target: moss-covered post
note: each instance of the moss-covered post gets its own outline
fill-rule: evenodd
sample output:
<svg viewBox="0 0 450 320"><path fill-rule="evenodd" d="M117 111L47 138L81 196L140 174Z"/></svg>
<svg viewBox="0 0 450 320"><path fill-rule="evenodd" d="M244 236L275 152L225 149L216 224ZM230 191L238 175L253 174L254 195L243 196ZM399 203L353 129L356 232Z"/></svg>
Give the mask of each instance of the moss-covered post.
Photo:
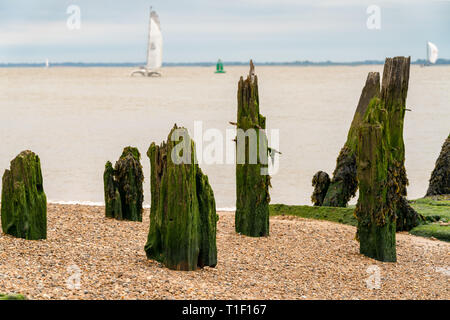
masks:
<svg viewBox="0 0 450 320"><path fill-rule="evenodd" d="M200 249L198 261L198 265L201 267L206 266L215 266L217 263L217 257L216 236L218 216L216 212L216 206L213 191L209 183L208 177L204 175L199 166L197 166L196 178L197 200L198 198L200 217Z"/></svg>
<svg viewBox="0 0 450 320"><path fill-rule="evenodd" d="M378 72L369 72L363 89L347 136L347 140L339 154L336 163L336 167L333 173L333 177L329 186L322 204L323 206L346 207L348 202L355 194L358 187L356 167L356 157L355 157L358 140L357 133L367 109L370 101L375 97L379 96L380 92L380 76Z"/></svg>
<svg viewBox="0 0 450 320"><path fill-rule="evenodd" d="M122 206L118 186L114 176L115 174L114 169L111 162L108 160L105 166L104 177L104 186L105 208L105 216L109 218L114 218L119 220L123 220L122 213Z"/></svg>
<svg viewBox="0 0 450 320"><path fill-rule="evenodd" d="M439 156L436 162L434 170L432 172L431 177L429 181L429 186L425 196L441 195L445 195L450 194L450 135L449 135L443 145Z"/></svg>
<svg viewBox="0 0 450 320"><path fill-rule="evenodd" d="M322 171L318 171L313 177L312 181L312 185L314 188L313 195L312 193L311 199L315 207L316 206L322 206L323 202L324 199L330 184L330 180L329 176L326 172Z"/></svg>
<svg viewBox="0 0 450 320"><path fill-rule="evenodd" d="M124 220L138 221L142 221L142 215L143 207L142 209L143 197L143 185L144 177L142 167L140 161L141 156L137 148L130 147L126 147L123 151L122 155L116 163L115 168L116 177L118 184L119 193L121 197L122 211L122 216Z"/></svg>
<svg viewBox="0 0 450 320"><path fill-rule="evenodd" d="M254 67L252 61L250 61L250 70L249 74L245 80L241 77L238 84L238 91L237 98L238 102L237 123L236 156L236 201L235 228L236 232L249 236L258 237L269 235L269 207L270 197L269 193L270 181L270 177L268 174L268 151L267 138L265 133L266 121L265 117L260 114L259 109L258 82L257 77L254 72Z"/></svg>
<svg viewBox="0 0 450 320"><path fill-rule="evenodd" d="M360 189L358 202L355 214L358 220L357 236L360 242L360 252L377 260L395 262L396 258L395 247L395 231L399 229L398 223L403 228L410 228L413 224L418 222L419 216L410 208L405 199L407 181L404 163L405 158L403 136L403 125L406 108L405 104L409 80L410 58L401 57L387 58L384 66L382 86L380 98L375 97L370 103L363 122L358 131L357 157L358 177Z"/></svg>
<svg viewBox="0 0 450 320"><path fill-rule="evenodd" d="M47 202L43 187L43 181L39 156L28 150L20 153L16 158L11 161L10 170L5 170L2 181L1 218L3 232L19 238L31 240L46 239L47 235Z"/></svg>
<svg viewBox="0 0 450 320"><path fill-rule="evenodd" d="M143 185L144 177L142 167L140 163L140 154L137 148L129 147L125 147L121 156L113 168L111 162L108 161L105 166L104 177L105 216L121 220L142 221Z"/></svg>
<svg viewBox="0 0 450 320"><path fill-rule="evenodd" d="M360 243L360 253L380 261L396 262L396 253L395 234L396 230L395 221L395 216L392 205L389 201L388 190L388 160L389 146L383 135L383 130L384 120L380 123L378 119L366 123L359 128L359 141L357 149L357 174L359 182L359 197L356 210L356 215L358 220L357 233L357 237ZM381 116L382 111L379 107L376 112Z"/></svg>
<svg viewBox="0 0 450 320"><path fill-rule="evenodd" d="M387 58L384 67L380 103L387 113L387 123L386 125L388 134L386 138L389 140L390 149L389 166L389 190L395 205L396 225L397 231L407 231L418 225L424 219L408 203L406 199L408 181L405 166L405 150L403 136L404 119L406 110L406 101L409 81L410 63L410 57L396 57L394 58Z"/></svg>
<svg viewBox="0 0 450 320"><path fill-rule="evenodd" d="M195 145L185 128L179 128L175 125L168 137L167 141L158 146L153 142L149 148L147 154L150 160L151 170L151 194L150 227L145 249L147 257L161 262L168 268L176 270L194 270L199 267L208 266L214 267L217 262L216 233L217 216L213 191L209 184L207 176L203 174L195 159Z"/></svg>

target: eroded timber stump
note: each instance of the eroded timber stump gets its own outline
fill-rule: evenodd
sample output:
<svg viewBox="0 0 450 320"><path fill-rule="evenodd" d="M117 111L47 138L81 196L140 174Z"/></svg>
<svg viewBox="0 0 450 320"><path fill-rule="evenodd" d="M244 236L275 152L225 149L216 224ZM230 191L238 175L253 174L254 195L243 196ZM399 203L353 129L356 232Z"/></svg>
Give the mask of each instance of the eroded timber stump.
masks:
<svg viewBox="0 0 450 320"><path fill-rule="evenodd" d="M130 147L126 147L113 169L111 162L108 161L105 166L104 177L105 215L107 217L114 218L119 220L142 221L143 185L144 176L140 160L141 156L137 148Z"/></svg>
<svg viewBox="0 0 450 320"><path fill-rule="evenodd" d="M350 199L355 196L358 187L357 174L356 155L358 139L357 134L371 100L380 95L380 76L378 72L369 72L363 89L348 133L346 142L340 152L336 161L336 167L333 173L333 177L327 191L322 204L323 206L346 207Z"/></svg>
<svg viewBox="0 0 450 320"><path fill-rule="evenodd" d="M322 206L323 202L324 199L330 184L330 180L329 176L326 172L322 171L318 171L313 177L312 181L312 185L314 188L313 195L312 193L311 199L315 207L316 206Z"/></svg>
<svg viewBox="0 0 450 320"><path fill-rule="evenodd" d="M406 173L404 165L405 157L403 137L403 125L406 108L405 104L409 80L410 58L401 57L387 58L384 66L382 88L380 98L375 97L371 100L363 122L358 131L357 162L360 192L355 214L358 220L357 237L360 242L360 252L377 260L395 262L396 258L395 237L395 231L410 228L419 222L420 216L410 207L405 198L407 182Z"/></svg>
<svg viewBox="0 0 450 320"><path fill-rule="evenodd" d="M432 172L426 196L441 195L445 195L450 194L450 135L449 135L443 145L439 156L436 162L434 170Z"/></svg>
<svg viewBox="0 0 450 320"><path fill-rule="evenodd" d="M46 239L47 235L47 202L43 187L43 181L39 157L31 151L27 150L20 153L16 158L11 161L10 170L5 170L2 181L1 218L3 232L19 238L31 240Z"/></svg>
<svg viewBox="0 0 450 320"><path fill-rule="evenodd" d="M145 249L147 258L159 261L169 268L176 270L194 270L199 267L208 266L214 267L217 263L216 230L217 218L216 209L213 191L209 184L207 176L203 174L195 159L195 145L185 128L179 128L175 125L168 137L167 141L158 146L153 142L149 148L147 154L150 160L151 170L151 196L150 225L148 237Z"/></svg>
<svg viewBox="0 0 450 320"><path fill-rule="evenodd" d="M405 166L405 149L403 135L404 119L406 111L406 101L409 83L410 63L410 57L396 57L394 58L387 58L384 67L381 93L381 97L379 103L381 107L386 113L386 133L385 138L389 140L390 153L388 169L389 193L391 200L394 204L396 227L396 231L408 231L418 225L424 218L413 209L406 200L408 181Z"/></svg>
<svg viewBox="0 0 450 320"><path fill-rule="evenodd" d="M238 84L238 91L237 98L238 102L237 119L237 127L238 133L236 143L236 153L237 157L236 166L236 201L235 228L236 232L249 236L258 237L269 235L269 207L270 197L269 193L270 181L270 177L267 172L268 164L268 151L267 138L265 132L266 122L266 118L260 114L259 106L258 85L258 79L254 72L254 67L252 61L250 61L250 70L249 74L245 80L241 77Z"/></svg>
<svg viewBox="0 0 450 320"><path fill-rule="evenodd" d="M396 250L395 237L396 233L395 216L393 205L389 200L388 190L388 159L389 147L383 135L384 131L383 124L375 120L359 127L359 142L357 151L357 155L359 188L359 197L356 209L356 214L358 222L357 229L357 237L360 243L360 253L377 260L392 262L396 262ZM379 108L376 112L381 112Z"/></svg>

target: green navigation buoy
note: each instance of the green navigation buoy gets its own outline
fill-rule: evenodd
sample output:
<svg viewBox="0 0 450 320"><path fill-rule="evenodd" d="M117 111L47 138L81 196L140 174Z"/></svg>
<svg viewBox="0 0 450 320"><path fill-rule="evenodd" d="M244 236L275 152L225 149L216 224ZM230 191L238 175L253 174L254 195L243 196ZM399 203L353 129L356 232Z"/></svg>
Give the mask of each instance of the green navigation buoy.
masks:
<svg viewBox="0 0 450 320"><path fill-rule="evenodd" d="M221 59L219 59L216 65L216 69L215 73L226 73L226 71L224 71L223 66L223 61L222 63Z"/></svg>

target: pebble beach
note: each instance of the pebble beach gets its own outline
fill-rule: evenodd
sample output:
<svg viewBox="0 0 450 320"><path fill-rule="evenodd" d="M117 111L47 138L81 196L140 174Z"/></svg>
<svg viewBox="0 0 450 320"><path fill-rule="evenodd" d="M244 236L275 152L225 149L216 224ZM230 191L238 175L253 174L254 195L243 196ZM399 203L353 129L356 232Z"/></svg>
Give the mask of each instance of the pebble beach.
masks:
<svg viewBox="0 0 450 320"><path fill-rule="evenodd" d="M450 300L450 243L413 236L406 233L397 233L397 263L382 263L359 254L359 245L355 238L355 228L347 225L288 216L270 217L270 236L263 238L250 238L234 232L234 212L218 212L220 218L217 225L218 265L214 268L207 267L191 272L169 270L156 261L148 260L143 249L147 237L149 224L149 209L145 209L143 222L118 221L104 217L104 207L94 206L48 204L48 240L28 241L0 233L0 286L2 293L21 293L32 299L443 299ZM377 273L379 281L374 280Z"/></svg>

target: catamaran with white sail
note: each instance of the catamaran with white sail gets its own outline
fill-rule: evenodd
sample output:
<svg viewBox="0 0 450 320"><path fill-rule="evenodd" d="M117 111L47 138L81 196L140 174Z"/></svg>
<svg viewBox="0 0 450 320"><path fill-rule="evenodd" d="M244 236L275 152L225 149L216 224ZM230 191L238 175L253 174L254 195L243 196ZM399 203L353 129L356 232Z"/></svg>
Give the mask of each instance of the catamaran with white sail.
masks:
<svg viewBox="0 0 450 320"><path fill-rule="evenodd" d="M159 18L156 12L150 8L150 17L148 37L147 58L147 62L146 66L142 66L139 70L132 71L131 75L139 74L145 76L161 76L160 69L162 65L162 52L163 40L161 31Z"/></svg>

